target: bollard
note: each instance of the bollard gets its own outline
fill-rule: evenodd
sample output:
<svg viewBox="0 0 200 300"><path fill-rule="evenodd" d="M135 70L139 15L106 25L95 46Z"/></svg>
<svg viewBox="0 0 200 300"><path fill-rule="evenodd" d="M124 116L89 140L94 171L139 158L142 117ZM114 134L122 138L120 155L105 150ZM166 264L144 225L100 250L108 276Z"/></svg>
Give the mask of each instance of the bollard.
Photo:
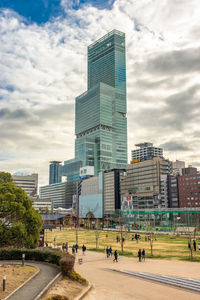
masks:
<svg viewBox="0 0 200 300"><path fill-rule="evenodd" d="M3 278L3 291L7 290L6 289L6 275L4 275Z"/></svg>
<svg viewBox="0 0 200 300"><path fill-rule="evenodd" d="M25 254L23 252L22 257L22 266L26 265L25 264Z"/></svg>

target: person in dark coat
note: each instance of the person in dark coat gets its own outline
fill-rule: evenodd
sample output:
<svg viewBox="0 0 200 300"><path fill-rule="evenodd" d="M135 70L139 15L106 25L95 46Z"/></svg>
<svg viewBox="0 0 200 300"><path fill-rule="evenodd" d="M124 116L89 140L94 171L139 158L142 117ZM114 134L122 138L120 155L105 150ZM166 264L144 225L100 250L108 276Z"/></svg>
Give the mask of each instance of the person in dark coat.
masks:
<svg viewBox="0 0 200 300"><path fill-rule="evenodd" d="M107 259L109 256L109 249L107 245L106 251Z"/></svg>
<svg viewBox="0 0 200 300"><path fill-rule="evenodd" d="M109 252L109 254L112 258L112 249L110 245Z"/></svg>
<svg viewBox="0 0 200 300"><path fill-rule="evenodd" d="M145 249L143 249L142 252L142 260L146 261L145 260Z"/></svg>
<svg viewBox="0 0 200 300"><path fill-rule="evenodd" d="M78 244L75 244L75 250L77 254L78 251Z"/></svg>
<svg viewBox="0 0 200 300"><path fill-rule="evenodd" d="M75 248L73 244L72 249L72 254L75 254Z"/></svg>
<svg viewBox="0 0 200 300"><path fill-rule="evenodd" d="M116 249L114 252L114 258L113 263L114 261L118 262L118 253Z"/></svg>
<svg viewBox="0 0 200 300"><path fill-rule="evenodd" d="M143 261L141 260L142 254L141 249L139 249L138 254L139 262Z"/></svg>
<svg viewBox="0 0 200 300"><path fill-rule="evenodd" d="M82 249L83 255L85 255L86 247L83 243Z"/></svg>
<svg viewBox="0 0 200 300"><path fill-rule="evenodd" d="M193 246L195 252L196 250L196 240L193 240Z"/></svg>

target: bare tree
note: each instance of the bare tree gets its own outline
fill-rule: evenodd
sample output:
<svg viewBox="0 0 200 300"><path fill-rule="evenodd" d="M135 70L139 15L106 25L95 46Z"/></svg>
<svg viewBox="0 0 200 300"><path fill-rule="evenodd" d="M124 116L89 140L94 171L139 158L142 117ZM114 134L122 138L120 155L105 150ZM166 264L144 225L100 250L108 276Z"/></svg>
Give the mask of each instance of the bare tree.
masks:
<svg viewBox="0 0 200 300"><path fill-rule="evenodd" d="M100 230L95 230L95 234L96 244L96 249L98 249L98 245L100 233Z"/></svg>

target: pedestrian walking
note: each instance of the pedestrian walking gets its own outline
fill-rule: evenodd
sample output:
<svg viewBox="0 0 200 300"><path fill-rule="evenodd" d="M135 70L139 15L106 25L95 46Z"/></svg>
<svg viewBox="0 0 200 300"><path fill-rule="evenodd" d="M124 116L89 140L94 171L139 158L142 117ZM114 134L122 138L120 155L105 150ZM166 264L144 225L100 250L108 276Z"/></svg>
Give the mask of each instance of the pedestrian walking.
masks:
<svg viewBox="0 0 200 300"><path fill-rule="evenodd" d="M145 260L145 249L143 249L142 252L142 260L146 261Z"/></svg>
<svg viewBox="0 0 200 300"><path fill-rule="evenodd" d="M106 249L106 255L108 259L109 256L109 250L108 245Z"/></svg>
<svg viewBox="0 0 200 300"><path fill-rule="evenodd" d="M77 254L78 251L78 244L75 244L75 250Z"/></svg>
<svg viewBox="0 0 200 300"><path fill-rule="evenodd" d="M134 235L132 235L132 242L134 239Z"/></svg>
<svg viewBox="0 0 200 300"><path fill-rule="evenodd" d="M64 253L65 249L65 244L63 242L62 246L62 250Z"/></svg>
<svg viewBox="0 0 200 300"><path fill-rule="evenodd" d="M73 244L72 249L72 253L74 256L75 252L75 248Z"/></svg>
<svg viewBox="0 0 200 300"><path fill-rule="evenodd" d="M193 240L193 246L195 253L196 251L196 240Z"/></svg>
<svg viewBox="0 0 200 300"><path fill-rule="evenodd" d="M188 249L192 248L191 247L191 244L189 240L188 242Z"/></svg>
<svg viewBox="0 0 200 300"><path fill-rule="evenodd" d="M116 249L114 252L114 258L113 262L116 262L114 261L118 262L118 253Z"/></svg>
<svg viewBox="0 0 200 300"><path fill-rule="evenodd" d="M139 249L138 254L139 262L143 261L141 259L142 254L141 249Z"/></svg>
<svg viewBox="0 0 200 300"><path fill-rule="evenodd" d="M109 254L112 258L112 249L110 245L109 252Z"/></svg>
<svg viewBox="0 0 200 300"><path fill-rule="evenodd" d="M125 240L125 237L122 237L122 241L124 244Z"/></svg>
<svg viewBox="0 0 200 300"><path fill-rule="evenodd" d="M83 243L82 249L83 255L85 255L86 247Z"/></svg>

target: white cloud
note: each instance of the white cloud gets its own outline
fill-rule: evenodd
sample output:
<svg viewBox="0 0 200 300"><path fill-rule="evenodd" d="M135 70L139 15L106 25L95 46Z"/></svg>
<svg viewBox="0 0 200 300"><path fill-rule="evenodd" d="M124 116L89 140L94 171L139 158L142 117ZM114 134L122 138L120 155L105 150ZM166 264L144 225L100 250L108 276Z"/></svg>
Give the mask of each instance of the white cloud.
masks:
<svg viewBox="0 0 200 300"><path fill-rule="evenodd" d="M74 148L74 98L86 90L87 82L87 46L113 28L126 32L127 52L128 127L129 135L129 153L136 142L151 141L157 145L162 144L167 145L167 149L173 149L173 153L165 153L174 160L174 152L179 154L179 159L184 159L191 163L199 160L200 138L197 127L199 123L199 49L200 45L199 32L200 8L198 0L116 0L111 10L101 10L87 5L78 10L72 10L68 0L63 0L62 4L67 13L65 19L60 18L40 26L36 24L27 24L22 17L11 11L5 10L0 16L0 71L1 75L0 86L0 135L1 153L0 168L12 172L25 170L39 172L41 184L47 183L48 161L52 159L66 160L73 157Z"/></svg>

